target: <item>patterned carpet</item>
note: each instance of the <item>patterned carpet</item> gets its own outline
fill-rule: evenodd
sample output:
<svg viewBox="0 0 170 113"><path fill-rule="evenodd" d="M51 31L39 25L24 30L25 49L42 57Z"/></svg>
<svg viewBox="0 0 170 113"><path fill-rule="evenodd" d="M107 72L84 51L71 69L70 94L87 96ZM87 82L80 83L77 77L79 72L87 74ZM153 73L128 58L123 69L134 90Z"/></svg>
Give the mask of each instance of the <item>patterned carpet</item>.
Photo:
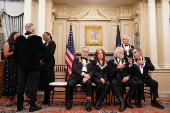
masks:
<svg viewBox="0 0 170 113"><path fill-rule="evenodd" d="M63 101L56 101L52 103L51 107L48 107L48 105L42 105L42 102L38 102L38 104L40 107L41 105L43 109L40 110L33 113L84 113L86 112L85 105L85 101L76 101L76 99L73 103L73 106L71 110L67 110L65 109L65 105ZM150 105L150 100L148 99L146 99L145 103L143 100L142 102L143 108L137 108L134 106L136 108L132 109L128 108L122 112L125 113L170 113L170 98L164 99L159 98L158 101L166 108L162 110L162 109L155 108L151 106ZM119 113L119 105L117 101L116 100L116 105L111 104L111 106L107 105L104 101L102 104L102 108L100 110L96 110L93 105L91 113ZM6 106L5 102L0 102L0 113L16 113L16 105L14 105L11 107L6 107ZM21 112L19 113L28 113L29 105L27 102L24 102L24 107L28 110L24 110ZM135 104L133 100L132 101L132 105L134 105Z"/></svg>

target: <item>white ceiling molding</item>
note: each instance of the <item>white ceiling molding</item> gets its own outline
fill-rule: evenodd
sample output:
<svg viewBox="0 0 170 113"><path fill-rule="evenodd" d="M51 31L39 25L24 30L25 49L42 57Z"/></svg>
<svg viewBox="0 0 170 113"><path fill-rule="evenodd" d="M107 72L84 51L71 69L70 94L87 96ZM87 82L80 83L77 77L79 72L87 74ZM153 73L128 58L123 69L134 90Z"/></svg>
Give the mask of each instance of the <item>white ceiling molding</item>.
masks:
<svg viewBox="0 0 170 113"><path fill-rule="evenodd" d="M137 15L139 14L139 10L136 10L135 12L130 15L131 20L132 19Z"/></svg>
<svg viewBox="0 0 170 113"><path fill-rule="evenodd" d="M75 16L77 17L75 18L83 18L84 16L89 14L90 9L86 9L88 10L85 10L79 14Z"/></svg>
<svg viewBox="0 0 170 113"><path fill-rule="evenodd" d="M101 9L97 9L98 13L104 17L109 20L111 20L112 17L111 16L107 14L103 11Z"/></svg>
<svg viewBox="0 0 170 113"><path fill-rule="evenodd" d="M93 9L87 9L78 14L79 15L74 16L70 16L69 20L108 20L106 21L111 20L111 16L106 13L100 9L96 8L91 8Z"/></svg>
<svg viewBox="0 0 170 113"><path fill-rule="evenodd" d="M97 6L95 5L106 6L111 6L126 5L131 5L137 0L54 0L55 3L60 4L76 5L94 5Z"/></svg>

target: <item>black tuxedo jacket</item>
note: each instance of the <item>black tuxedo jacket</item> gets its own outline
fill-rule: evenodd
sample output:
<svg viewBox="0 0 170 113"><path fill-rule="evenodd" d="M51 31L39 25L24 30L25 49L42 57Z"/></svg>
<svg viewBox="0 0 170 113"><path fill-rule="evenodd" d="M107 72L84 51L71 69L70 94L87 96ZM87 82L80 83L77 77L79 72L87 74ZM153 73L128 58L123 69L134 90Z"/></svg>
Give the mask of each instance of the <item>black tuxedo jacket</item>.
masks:
<svg viewBox="0 0 170 113"><path fill-rule="evenodd" d="M145 65L143 69L143 74L141 74L141 72L138 66L134 64L134 61L133 64L128 70L128 72L132 74L132 78L135 78L136 77L140 79L151 78L148 74L148 70L154 71L155 69L155 68L152 63L149 57L144 57L145 61Z"/></svg>
<svg viewBox="0 0 170 113"><path fill-rule="evenodd" d="M69 79L73 78L77 76L83 76L81 75L82 71L83 65L81 61L81 57L77 58L74 58L72 65L72 72L69 78ZM91 77L92 79L93 73L93 67L91 61L90 63L90 59L89 58L87 62L89 63L85 66L87 67L87 71L86 74L89 74Z"/></svg>
<svg viewBox="0 0 170 113"><path fill-rule="evenodd" d="M130 49L131 48L129 52L129 55L127 55L127 52L124 48L123 44L120 46L123 48L124 52L124 59L127 60L127 57L132 58L133 58L133 55L132 50L134 47L135 46L129 45Z"/></svg>
<svg viewBox="0 0 170 113"><path fill-rule="evenodd" d="M48 45L46 46L46 43L44 43L44 47L45 45L46 47L46 51L43 55L43 53L39 53L41 54L41 59L43 59L43 62L46 62L51 59L54 59L54 52L55 54L56 45L54 41L50 41Z"/></svg>
<svg viewBox="0 0 170 113"><path fill-rule="evenodd" d="M93 61L92 65L93 63L93 70L94 72L93 77L96 78L101 79L102 77L105 81L108 80L108 67L107 62L106 60L104 64L105 64L107 65L100 66L100 64L95 61Z"/></svg>
<svg viewBox="0 0 170 113"><path fill-rule="evenodd" d="M14 48L14 57L19 67L22 69L30 70L35 69L40 69L40 52L45 53L46 49L47 48L43 45L42 38L36 35L31 35L31 33L29 32L27 32L26 35L30 35L30 36L26 38L24 35L19 35L21 36L17 37Z"/></svg>
<svg viewBox="0 0 170 113"><path fill-rule="evenodd" d="M120 68L118 71L117 66L118 66L115 61L115 59L111 59L113 60L110 60L108 64L109 76L110 81L114 78L118 78L118 80L122 80L124 77L128 76L128 72L129 64L123 59L121 60L125 61L126 65L122 70ZM117 62L117 57L116 60Z"/></svg>

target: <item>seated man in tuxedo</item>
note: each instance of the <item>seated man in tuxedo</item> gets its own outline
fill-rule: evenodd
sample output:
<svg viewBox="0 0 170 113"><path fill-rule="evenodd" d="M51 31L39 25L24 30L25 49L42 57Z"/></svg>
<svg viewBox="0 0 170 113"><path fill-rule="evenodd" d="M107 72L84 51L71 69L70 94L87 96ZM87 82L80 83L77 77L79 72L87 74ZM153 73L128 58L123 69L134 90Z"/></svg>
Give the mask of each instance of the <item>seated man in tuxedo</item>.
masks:
<svg viewBox="0 0 170 113"><path fill-rule="evenodd" d="M133 108L133 106L132 106L130 101L131 101L132 96L135 92L138 84L137 82L129 78L128 73L129 63L127 62L125 62L124 56L124 52L122 48L120 47L118 47L115 49L114 56L115 59L110 60L108 64L109 71L109 75L111 83L112 91L113 89L114 93L120 102L121 106L120 105L119 111L122 111L126 109L126 106L130 108ZM125 100L125 104L123 98L126 91L126 85L130 87L130 88Z"/></svg>
<svg viewBox="0 0 170 113"><path fill-rule="evenodd" d="M143 94L144 84L145 84L150 87L152 95L153 95L153 100L151 101L151 105L158 108L164 109L164 107L157 102L156 99L158 96L158 82L152 79L148 74L148 70L154 71L155 69L155 68L151 62L150 58L148 57L144 57L142 56L142 52L140 48L134 48L132 51L134 59L133 61L129 61L129 65L130 65L129 71L132 75L132 79L138 82L138 89L137 87L138 96L137 107L140 108L142 107L141 100L143 98Z"/></svg>
<svg viewBox="0 0 170 113"><path fill-rule="evenodd" d="M81 57L77 58L76 59L75 57L72 65L72 69L73 69L71 74L69 78L68 78L66 90L66 98L67 102L66 109L69 110L70 110L72 106L73 92L74 89L76 85L80 83L81 84L86 88L86 109L87 111L91 111L91 106L90 101L91 103L92 89L92 83L90 79L92 78L93 72L93 67L90 61L91 60L87 58L89 54L89 49L87 47L83 47L81 50Z"/></svg>
<svg viewBox="0 0 170 113"><path fill-rule="evenodd" d="M124 35L122 40L123 42L124 43L120 46L123 48L124 52L124 59L127 61L128 60L127 57L130 58L132 58L133 57L132 50L134 47L135 46L129 45L129 37L126 35Z"/></svg>

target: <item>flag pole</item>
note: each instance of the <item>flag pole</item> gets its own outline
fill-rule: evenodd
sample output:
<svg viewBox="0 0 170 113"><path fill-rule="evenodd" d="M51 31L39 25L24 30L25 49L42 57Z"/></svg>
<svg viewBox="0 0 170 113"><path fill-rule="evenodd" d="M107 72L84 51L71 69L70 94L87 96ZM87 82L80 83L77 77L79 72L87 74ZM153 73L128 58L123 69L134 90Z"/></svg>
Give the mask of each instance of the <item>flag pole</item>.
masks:
<svg viewBox="0 0 170 113"><path fill-rule="evenodd" d="M70 25L72 25L71 19L70 21Z"/></svg>

